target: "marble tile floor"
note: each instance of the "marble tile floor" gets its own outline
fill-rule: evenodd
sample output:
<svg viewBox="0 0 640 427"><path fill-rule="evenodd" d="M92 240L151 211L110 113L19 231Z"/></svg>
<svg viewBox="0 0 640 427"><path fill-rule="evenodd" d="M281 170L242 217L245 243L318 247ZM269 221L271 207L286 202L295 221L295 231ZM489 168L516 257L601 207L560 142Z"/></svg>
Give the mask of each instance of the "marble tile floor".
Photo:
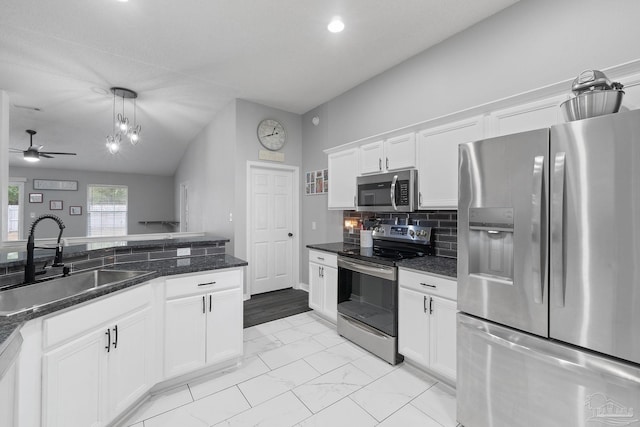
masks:
<svg viewBox="0 0 640 427"><path fill-rule="evenodd" d="M455 427L455 391L421 371L405 363L393 367L338 335L334 326L311 312L307 312L244 329L244 357L241 365L210 375L155 396L146 402L121 425L135 427L187 427L252 426L297 427L322 426L339 427L382 426Z"/></svg>

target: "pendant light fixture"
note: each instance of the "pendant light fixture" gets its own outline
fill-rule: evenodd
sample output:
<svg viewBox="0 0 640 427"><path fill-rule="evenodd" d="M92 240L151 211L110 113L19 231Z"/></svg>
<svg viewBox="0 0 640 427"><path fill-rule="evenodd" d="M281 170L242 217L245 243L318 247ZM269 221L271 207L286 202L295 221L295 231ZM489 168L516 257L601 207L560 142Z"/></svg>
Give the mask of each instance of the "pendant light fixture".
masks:
<svg viewBox="0 0 640 427"><path fill-rule="evenodd" d="M136 145L139 141L140 137L141 126L136 122L136 103L137 93L129 89L118 87L111 87L111 91L113 95L113 134L106 137L106 145L110 154L115 154L120 151L122 141L126 138L132 145ZM131 125L129 120L125 114L125 99L133 99L133 124ZM121 112L116 114L116 96L122 99L121 108Z"/></svg>

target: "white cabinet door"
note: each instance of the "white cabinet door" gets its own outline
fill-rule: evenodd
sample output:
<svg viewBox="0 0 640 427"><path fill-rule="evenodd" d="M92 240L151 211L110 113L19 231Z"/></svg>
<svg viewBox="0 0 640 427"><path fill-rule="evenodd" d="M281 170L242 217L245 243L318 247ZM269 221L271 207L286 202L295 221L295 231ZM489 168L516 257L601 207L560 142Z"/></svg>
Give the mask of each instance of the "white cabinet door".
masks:
<svg viewBox="0 0 640 427"><path fill-rule="evenodd" d="M455 381L456 375L456 302L433 296L431 304L432 313L430 323L430 328L429 335L430 339L429 346L429 357L431 369Z"/></svg>
<svg viewBox="0 0 640 427"><path fill-rule="evenodd" d="M418 133L417 149L418 153L419 205L421 209L456 209L458 202L458 144L473 141L483 138L484 119L481 115L472 119L462 121L431 129L423 130Z"/></svg>
<svg viewBox="0 0 640 427"><path fill-rule="evenodd" d="M398 312L398 349L399 353L412 360L426 367L429 365L429 337L430 331L429 300L429 296L413 290L399 287Z"/></svg>
<svg viewBox="0 0 640 427"><path fill-rule="evenodd" d="M112 347L108 357L108 366L109 402L108 409L109 419L112 419L124 411L148 390L152 387L153 374L152 369L154 365L154 345L153 340L154 332L152 312L149 307L129 316L117 320L111 329L112 339Z"/></svg>
<svg viewBox="0 0 640 427"><path fill-rule="evenodd" d="M402 135L385 140L384 147L385 158L382 167L389 171L412 168L416 167L416 154L415 133Z"/></svg>
<svg viewBox="0 0 640 427"><path fill-rule="evenodd" d="M205 366L206 302L206 295L196 295L167 301L165 307L165 331L164 370L165 376L169 377Z"/></svg>
<svg viewBox="0 0 640 427"><path fill-rule="evenodd" d="M241 356L243 351L243 310L238 308L242 306L242 290L238 288L211 293L206 296L207 310L206 343L206 363L209 364L220 362L235 357Z"/></svg>
<svg viewBox="0 0 640 427"><path fill-rule="evenodd" d="M562 95L514 107L493 112L490 116L490 123L489 136L500 136L548 127L560 123L564 121L559 105L566 100L566 96Z"/></svg>
<svg viewBox="0 0 640 427"><path fill-rule="evenodd" d="M370 143L361 146L359 155L360 161L360 174L381 173L384 169L383 159L384 155L384 146L383 141L378 141Z"/></svg>
<svg viewBox="0 0 640 427"><path fill-rule="evenodd" d="M318 311L322 311L323 307L324 293L324 282L321 276L322 270L322 266L318 264L310 262L309 265L309 307L313 309Z"/></svg>
<svg viewBox="0 0 640 427"><path fill-rule="evenodd" d="M341 209L346 210L355 209L356 203L356 178L358 171L358 148L353 148L329 154L328 159L329 188L328 189L328 209Z"/></svg>
<svg viewBox="0 0 640 427"><path fill-rule="evenodd" d="M18 393L17 387L16 374L17 369L16 369L15 360L8 369L4 373L0 380L0 426L12 427L16 427L16 397Z"/></svg>
<svg viewBox="0 0 640 427"><path fill-rule="evenodd" d="M323 276L324 298L323 311L327 317L335 323L337 320L337 285L338 273L336 268L325 266L323 269Z"/></svg>
<svg viewBox="0 0 640 427"><path fill-rule="evenodd" d="M43 417L44 427L95 427L104 425L101 421L105 418L105 402L103 396L106 390L106 371L108 336L105 330L97 330L43 355Z"/></svg>

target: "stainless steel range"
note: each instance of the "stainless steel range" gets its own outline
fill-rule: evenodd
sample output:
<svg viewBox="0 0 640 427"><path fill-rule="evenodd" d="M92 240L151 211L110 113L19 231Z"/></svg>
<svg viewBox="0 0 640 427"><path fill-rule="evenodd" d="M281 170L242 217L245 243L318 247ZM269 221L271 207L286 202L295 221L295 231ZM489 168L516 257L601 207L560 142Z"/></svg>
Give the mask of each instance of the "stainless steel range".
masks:
<svg viewBox="0 0 640 427"><path fill-rule="evenodd" d="M403 360L397 349L398 317L398 299L397 264L399 260L433 254L431 228L414 225L381 224L373 228L373 247L350 251L341 252L338 257L338 310L337 329L339 334L373 353L393 365Z"/></svg>

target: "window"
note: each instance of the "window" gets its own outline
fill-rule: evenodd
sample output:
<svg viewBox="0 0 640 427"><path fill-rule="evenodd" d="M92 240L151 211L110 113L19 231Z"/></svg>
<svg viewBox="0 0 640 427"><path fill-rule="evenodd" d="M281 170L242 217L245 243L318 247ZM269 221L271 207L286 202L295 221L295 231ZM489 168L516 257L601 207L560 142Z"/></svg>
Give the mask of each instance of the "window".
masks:
<svg viewBox="0 0 640 427"><path fill-rule="evenodd" d="M128 190L128 186L94 185L88 185L87 208L87 236L119 236L127 234Z"/></svg>
<svg viewBox="0 0 640 427"><path fill-rule="evenodd" d="M8 218L7 240L18 240L22 239L23 223L23 204L24 184L23 180L10 178L8 186Z"/></svg>

